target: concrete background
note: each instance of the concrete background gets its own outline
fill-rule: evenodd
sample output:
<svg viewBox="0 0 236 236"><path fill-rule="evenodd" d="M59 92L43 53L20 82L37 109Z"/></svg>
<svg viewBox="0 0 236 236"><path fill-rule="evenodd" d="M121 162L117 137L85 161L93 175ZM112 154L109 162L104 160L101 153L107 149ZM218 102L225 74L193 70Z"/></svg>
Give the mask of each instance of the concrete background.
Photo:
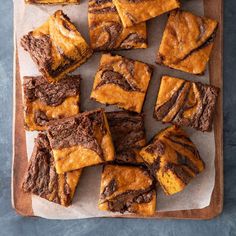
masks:
<svg viewBox="0 0 236 236"><path fill-rule="evenodd" d="M197 235L232 236L236 235L236 151L236 95L235 91L236 85L236 26L236 0L225 0L224 13L224 151L225 199L223 213L218 217L212 220L204 221L166 220L100 219L93 219L62 221L53 221L37 218L24 218L16 214L11 205L10 197L11 167L12 145L11 135L12 123L12 93L13 49L12 30L13 8L11 0L5 1L1 0L0 13L1 17L0 24L0 94L0 193L0 235L4 236L19 235L120 235L124 236L129 235L164 235L173 236L177 235L186 236L190 235L193 236Z"/></svg>

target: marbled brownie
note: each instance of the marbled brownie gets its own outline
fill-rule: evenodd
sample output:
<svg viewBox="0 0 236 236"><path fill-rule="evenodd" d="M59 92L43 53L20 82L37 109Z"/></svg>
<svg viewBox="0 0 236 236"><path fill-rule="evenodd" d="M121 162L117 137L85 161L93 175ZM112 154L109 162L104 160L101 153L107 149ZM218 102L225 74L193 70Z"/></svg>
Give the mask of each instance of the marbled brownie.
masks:
<svg viewBox="0 0 236 236"><path fill-rule="evenodd" d="M139 154L139 150L146 145L146 141L144 125L144 114L138 114L125 111L115 111L113 112L107 112L106 114L109 126L113 141L116 153L115 160L118 163L125 163L137 165L143 163L143 161Z"/></svg>
<svg viewBox="0 0 236 236"><path fill-rule="evenodd" d="M121 19L124 26L125 27L129 27L148 20L164 13L180 7L180 5L179 0L113 0L113 2L116 7Z"/></svg>
<svg viewBox="0 0 236 236"><path fill-rule="evenodd" d="M164 191L167 195L171 195L176 193L182 191L190 181L192 179L198 174L204 170L204 163L200 157L198 152L195 146L184 131L174 125L163 130L156 135L147 146L142 149L140 153L143 158L151 170L153 174L159 182Z"/></svg>
<svg viewBox="0 0 236 236"><path fill-rule="evenodd" d="M197 16L189 12L178 10L171 12L165 29L159 50L157 57L157 63L162 64L175 69L194 74L201 74L204 72L212 50L213 44L214 39L217 26L217 21L203 17Z"/></svg>
<svg viewBox="0 0 236 236"><path fill-rule="evenodd" d="M86 42L76 28L71 22L69 18L60 10L58 10L41 26L33 31L30 32L21 39L21 44L24 49L29 52L30 55L38 67L39 70L43 75L46 78L51 82L54 82L64 77L65 75L74 70L87 60L92 54L92 51Z"/></svg>
<svg viewBox="0 0 236 236"><path fill-rule="evenodd" d="M156 193L153 180L149 175L147 171L139 167L129 166L110 165L106 165L103 170L102 175L100 191L99 208L101 210L124 213L126 211L137 214L149 216L155 214L156 204Z"/></svg>
<svg viewBox="0 0 236 236"><path fill-rule="evenodd" d="M142 23L132 26L128 28L124 28L121 21L118 13L112 1L113 0L89 0L88 18L89 24L90 39L92 48L97 51L101 51L102 50L107 51L124 49L141 48L147 48L146 39L147 38L146 31L146 23Z"/></svg>
<svg viewBox="0 0 236 236"><path fill-rule="evenodd" d="M29 192L38 196L46 199L49 201L60 204L64 206L67 206L71 204L77 184L78 184L79 180L82 170L77 170L69 172L62 174L57 174L55 168L55 164L52 152L47 136L43 133L39 133L38 137L36 139L34 148L28 167L22 187L25 192Z"/></svg>
<svg viewBox="0 0 236 236"><path fill-rule="evenodd" d="M28 76L23 78L24 100L25 129L29 130L45 130L50 122L60 118L69 117L75 115L79 113L79 107L80 79L80 75L70 75L55 83L49 83L45 78L41 76L31 77Z"/></svg>
<svg viewBox="0 0 236 236"><path fill-rule="evenodd" d="M145 98L152 72L152 70L150 66L142 62L130 59L117 55L103 54L101 58L100 65L98 70L95 76L91 98L103 104L116 105L121 108L139 113L141 112Z"/></svg>
<svg viewBox="0 0 236 236"><path fill-rule="evenodd" d="M84 167L103 163L109 161L113 161L115 156L114 149L110 132L106 117L104 112L102 109L81 113L73 117L63 119L56 121L48 127L47 133L53 153L55 161L56 170L58 174L73 170L79 169Z"/></svg>
<svg viewBox="0 0 236 236"><path fill-rule="evenodd" d="M196 129L202 131L211 131L212 127L214 113L219 89L211 85L204 84L199 82L193 82L177 78L166 76L162 76L161 83L155 107L154 112L154 117L159 121L166 123L171 123L182 126L188 126Z"/></svg>

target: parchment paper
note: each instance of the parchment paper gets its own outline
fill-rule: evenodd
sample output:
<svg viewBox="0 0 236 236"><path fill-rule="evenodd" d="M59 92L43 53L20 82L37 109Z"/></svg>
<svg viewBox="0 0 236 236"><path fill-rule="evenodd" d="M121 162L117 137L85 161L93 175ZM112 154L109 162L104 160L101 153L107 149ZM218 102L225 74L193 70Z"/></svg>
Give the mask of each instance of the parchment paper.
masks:
<svg viewBox="0 0 236 236"><path fill-rule="evenodd" d="M161 189L158 189L157 196L157 211L168 211L192 209L203 208L209 205L214 186L215 172L214 160L215 156L215 151L214 132L208 133L204 133L190 129L185 129L198 148L201 156L206 164L206 169L189 184L184 191L172 196L166 196ZM19 40L23 35L36 28L46 21L49 16L59 9L62 9L71 19L88 42L89 42L87 16L87 10L88 6L86 0L81 0L81 5L60 6L62 5L53 6L25 5L23 0L14 0L14 10L15 32L18 50L21 78L24 76L39 75L37 68L31 59L28 53L23 50L19 44ZM194 76L180 72L161 66L155 64L156 51L159 46L165 24L168 15L164 15L148 21L148 48L116 52L133 59L137 59L148 63L154 65L154 72L150 84L144 106L146 135L148 140L160 130L166 126L155 120L152 117L161 75L170 75L191 80L195 80L207 83L209 82L209 75L207 70L204 76ZM35 215L52 219L69 219L94 217L114 215L114 213L103 212L98 209L97 204L99 196L99 192L101 172L101 166L90 167L85 168L78 186L72 206L66 208L47 201L36 196L32 196L32 207ZM99 64L101 53L95 53L89 61L77 69L74 73L78 73L82 76L81 99L81 110L83 111L105 106L89 99L92 87L94 76ZM203 15L203 0L189 0L183 2L182 8L193 11L195 14ZM38 132L26 132L27 149L28 159L30 158L32 151L34 138ZM115 106L104 107L107 110L117 110Z"/></svg>

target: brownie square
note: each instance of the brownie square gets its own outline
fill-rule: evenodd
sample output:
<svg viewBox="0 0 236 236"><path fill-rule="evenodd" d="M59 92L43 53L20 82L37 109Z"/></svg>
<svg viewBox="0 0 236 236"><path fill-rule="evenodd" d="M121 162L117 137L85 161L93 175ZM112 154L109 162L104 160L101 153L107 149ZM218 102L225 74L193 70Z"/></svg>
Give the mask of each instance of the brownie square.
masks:
<svg viewBox="0 0 236 236"><path fill-rule="evenodd" d="M38 67L39 70L45 78L47 78L50 82L54 82L64 77L65 75L74 70L87 60L92 54L92 50L91 50L86 42L76 28L71 22L69 18L60 10L58 10L41 26L33 31L30 32L21 39L21 44L24 49L29 52L30 55Z"/></svg>
<svg viewBox="0 0 236 236"><path fill-rule="evenodd" d="M213 43L217 26L217 21L203 17L197 16L189 12L179 10L175 10L170 13L157 56L157 63L162 64L175 69L194 74L201 74L205 71L206 67L208 61L213 47Z"/></svg>
<svg viewBox="0 0 236 236"><path fill-rule="evenodd" d="M195 146L184 131L179 128L175 126L171 126L161 131L156 135L153 138L148 145L141 150L140 154L143 158L149 167L151 171L156 178L159 182L162 188L167 195L171 195L176 193L182 191L193 178L198 174L204 170L204 163L200 157L198 152Z"/></svg>
<svg viewBox="0 0 236 236"><path fill-rule="evenodd" d="M93 0L89 0L88 18L91 46L94 50L99 51L105 50L106 51L126 49L141 48L147 48L147 43L146 27L146 23L142 23L132 26L128 28L124 28L121 21L118 13L112 1L113 0L99 0L101 1Z"/></svg>
<svg viewBox="0 0 236 236"><path fill-rule="evenodd" d="M152 71L150 66L142 62L137 61L133 60L117 55L103 54L101 58L100 65L98 70L95 76L91 98L103 104L116 105L121 108L139 113L141 112L147 90L151 77Z"/></svg>
<svg viewBox="0 0 236 236"><path fill-rule="evenodd" d="M188 126L196 129L202 131L211 131L212 127L213 119L219 89L211 85L204 84L199 82L194 82L172 77L166 76L162 77L158 95L154 111L154 116L158 121L162 121L164 123L170 123L175 124L181 126Z"/></svg>
<svg viewBox="0 0 236 236"><path fill-rule="evenodd" d="M115 160L118 163L125 164L125 163L129 164L138 165L143 164L143 159L140 157L139 152L146 144L145 130L144 125L144 115L142 114L133 113L125 111L116 111L112 112L107 112L106 114L115 149L116 153Z"/></svg>
<svg viewBox="0 0 236 236"><path fill-rule="evenodd" d="M153 215L155 213L156 205L156 193L153 179L149 175L147 171L139 167L129 166L110 165L106 165L103 170L102 175L100 191L99 208L101 210L116 212L124 213L126 211L137 214L149 216Z"/></svg>
<svg viewBox="0 0 236 236"><path fill-rule="evenodd" d="M121 19L124 26L125 27L129 27L134 25L148 20L164 13L180 7L180 5L179 0L147 0L149 1L143 0L113 0L113 2L116 7Z"/></svg>
<svg viewBox="0 0 236 236"><path fill-rule="evenodd" d="M57 173L60 174L69 171L79 169L85 167L103 163L109 161L114 161L114 149L106 117L104 112L101 108L97 110L81 113L73 117L63 119L56 121L48 127L47 133L53 153L55 161L55 165Z"/></svg>
<svg viewBox="0 0 236 236"><path fill-rule="evenodd" d="M55 164L50 145L47 136L43 133L39 133L37 138L35 140L35 144L33 152L31 157L22 187L25 192L29 192L45 199L52 202L65 206L67 206L71 204L82 170L77 170L69 172L62 174L57 174L55 168Z"/></svg>
<svg viewBox="0 0 236 236"><path fill-rule="evenodd" d="M62 5L67 4L78 3L81 1L79 0L25 0L25 3L36 4L64 4Z"/></svg>
<svg viewBox="0 0 236 236"><path fill-rule="evenodd" d="M25 127L28 130L46 130L49 123L57 119L68 117L75 115L79 113L80 85L80 75L70 75L55 83L49 83L44 77L40 76L27 76L23 78L24 98L24 105Z"/></svg>

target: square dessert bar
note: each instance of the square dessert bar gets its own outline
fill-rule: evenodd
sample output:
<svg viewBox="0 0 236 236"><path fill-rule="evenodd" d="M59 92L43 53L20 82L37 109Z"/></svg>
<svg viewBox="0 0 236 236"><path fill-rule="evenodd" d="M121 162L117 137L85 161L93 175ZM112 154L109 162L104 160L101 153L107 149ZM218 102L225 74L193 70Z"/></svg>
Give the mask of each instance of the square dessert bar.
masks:
<svg viewBox="0 0 236 236"><path fill-rule="evenodd" d="M92 54L92 50L91 50L86 42L76 28L71 22L70 20L62 11L58 10L41 26L33 31L30 32L21 39L21 44L24 49L29 52L30 55L38 67L39 71L51 82L54 82L64 77L65 75L74 70L87 60Z"/></svg>
<svg viewBox="0 0 236 236"><path fill-rule="evenodd" d="M164 13L180 7L180 5L179 0L131 0L133 1L127 0L112 0L115 5L123 23L124 27L129 27L131 26L148 20Z"/></svg>
<svg viewBox="0 0 236 236"><path fill-rule="evenodd" d="M60 204L64 206L67 206L71 204L77 184L78 184L79 180L82 170L77 170L69 172L62 174L57 174L55 168L55 164L52 153L47 136L43 133L39 133L38 137L36 138L35 143L34 149L31 157L22 187L25 192L29 192L38 196L46 199L49 201Z"/></svg>
<svg viewBox="0 0 236 236"><path fill-rule="evenodd" d="M176 193L182 191L190 181L192 179L198 174L204 170L204 163L201 159L197 150L195 146L184 131L174 125L163 130L156 135L147 146L142 149L140 153L143 158L149 167L151 171L156 178L159 182L164 191L167 195L171 195Z"/></svg>
<svg viewBox="0 0 236 236"><path fill-rule="evenodd" d="M23 78L24 98L24 104L25 126L26 130L45 130L50 122L60 118L69 117L75 115L79 113L79 104L80 82L80 75L70 75L55 83L49 83L45 78L41 76L31 77L28 76Z"/></svg>
<svg viewBox="0 0 236 236"><path fill-rule="evenodd" d="M103 54L101 58L100 65L98 70L95 76L91 98L101 103L105 104L116 105L121 108L139 113L141 112L147 90L151 77L152 71L151 67L145 63L133 60L117 55Z"/></svg>
<svg viewBox="0 0 236 236"><path fill-rule="evenodd" d="M211 53L215 36L217 25L217 21L204 17L196 16L189 12L179 10L175 10L170 13L157 56L157 63L162 64L175 69L194 74L201 74L204 72Z"/></svg>
<svg viewBox="0 0 236 236"><path fill-rule="evenodd" d="M101 108L93 111L85 112L72 117L59 120L50 125L47 131L48 136L53 153L55 161L55 165L57 173L60 174L69 171L79 169L84 167L98 164L114 160L114 149L106 117L104 112Z"/></svg>
<svg viewBox="0 0 236 236"><path fill-rule="evenodd" d="M116 8L111 0L89 0L88 18L89 24L89 28L91 44L92 48L97 51L106 50L104 51L125 49L140 48L147 48L146 39L147 39L146 30L146 23L141 23L134 26L128 28L124 28Z"/></svg>
<svg viewBox="0 0 236 236"><path fill-rule="evenodd" d="M124 213L125 211L142 215L150 216L155 213L156 205L156 194L154 182L152 178L149 175L147 171L139 167L130 166L106 165L103 170L102 175L100 191L99 208L101 210L116 212Z"/></svg>
<svg viewBox="0 0 236 236"><path fill-rule="evenodd" d="M216 105L217 97L220 90L216 87L198 82L193 82L177 78L166 76L162 77L158 95L154 111L154 117L159 121L166 123L170 123L175 124L181 126L188 126L196 129L202 131L211 131L212 127L214 113Z"/></svg>
<svg viewBox="0 0 236 236"><path fill-rule="evenodd" d="M146 144L146 141L144 125L144 118L143 114L132 113L125 111L116 111L112 112L107 112L106 114L110 130L115 148L116 153L115 160L118 163L125 163L137 165L139 164L143 164L143 159L140 157L139 152Z"/></svg>
<svg viewBox="0 0 236 236"><path fill-rule="evenodd" d="M25 0L26 3L37 4L65 4L78 3L81 1L79 0Z"/></svg>

